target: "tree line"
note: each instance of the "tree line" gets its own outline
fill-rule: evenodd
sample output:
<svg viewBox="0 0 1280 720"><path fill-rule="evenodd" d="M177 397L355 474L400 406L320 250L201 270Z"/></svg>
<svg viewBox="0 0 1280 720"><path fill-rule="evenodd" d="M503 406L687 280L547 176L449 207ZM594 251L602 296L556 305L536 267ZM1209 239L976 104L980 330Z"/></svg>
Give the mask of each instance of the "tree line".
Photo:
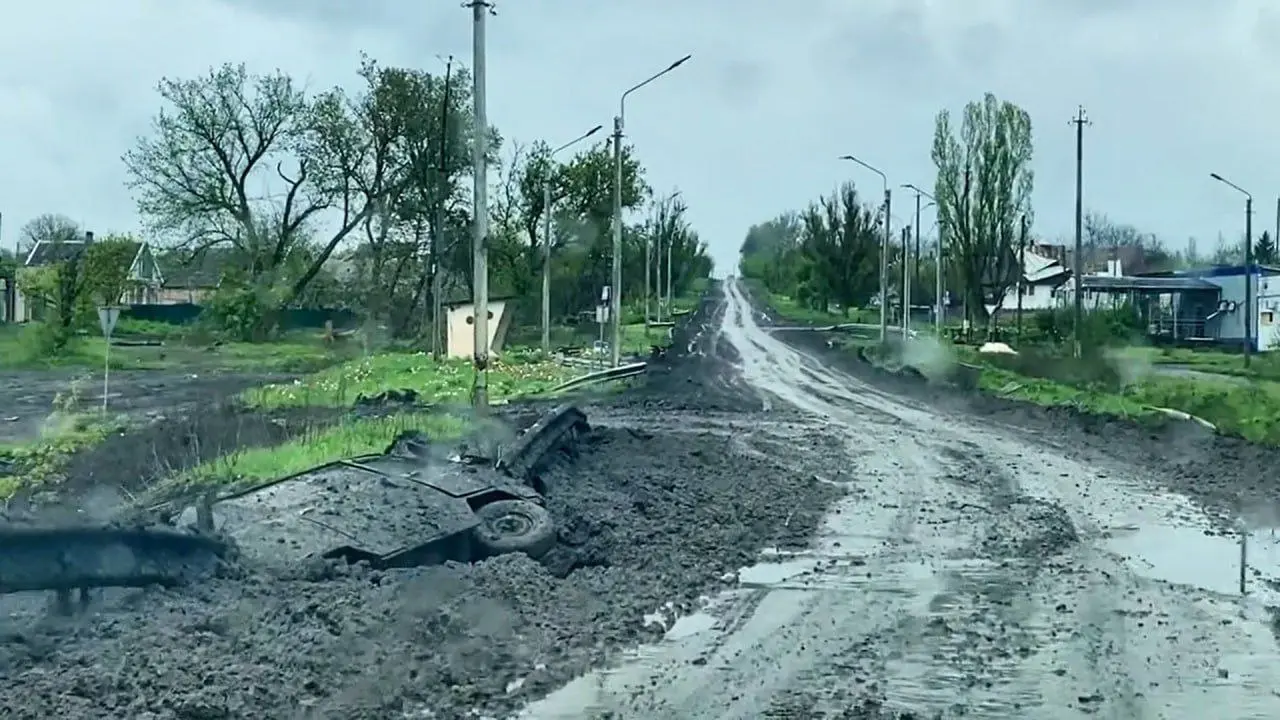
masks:
<svg viewBox="0 0 1280 720"><path fill-rule="evenodd" d="M143 236L165 256L165 265L197 263L214 252L224 268L221 285L208 305L231 309L237 334L261 335L279 309L303 306L353 309L398 337L428 333L435 294L448 300L469 298L471 289L472 147L480 131L488 135L490 292L495 296L515 297L523 319L538 318L542 250L552 248L552 317L563 320L592 309L610 277L613 165L609 142L597 142L563 161L550 158L550 146L541 140L526 144L505 139L496 127L474 128L469 70L453 63L442 73L383 65L367 56L360 61L358 89L309 92L287 72L252 73L242 64L225 64L195 78L163 78L157 87L162 105L148 132L122 157L143 224ZM644 219L623 226L623 298L638 299L643 293L646 244L661 244L663 254L652 253L650 272L666 275L666 248L671 248L673 293L679 295L713 270L705 244L689 224L681 197L654 193L631 146L623 146L622 206ZM543 238L544 184L549 184L553 201L551 236ZM41 239L35 227L24 236L30 241Z"/></svg>
<svg viewBox="0 0 1280 720"><path fill-rule="evenodd" d="M888 299L900 309L904 257L910 257L911 305L933 307L937 302L934 279L940 261L950 304L976 327L989 326L1004 307L1013 301L1022 272L1021 250L1044 245L1065 245L1067 268L1072 266L1075 241L1063 238L1053 242L1037 231L1031 199L1034 186L1032 121L1025 109L988 93L980 100L966 104L957 127L948 109L936 115L931 157L936 171L931 193L924 193L937 221L927 231L890 218L897 229L888 242ZM848 182L800 210L788 211L749 228L740 250L739 273L812 310L864 308L879 302L879 270L886 218L884 203L866 203L856 184ZM1199 255L1193 239L1184 250L1171 250L1160 238L1094 210L1083 217L1083 263L1088 270L1099 269L1107 259L1123 258L1125 274L1186 268L1208 263L1242 264L1244 241L1230 242L1220 238L1211 255ZM1256 262L1266 264L1279 262L1275 239L1266 231L1253 240ZM894 214L911 212L895 204Z"/></svg>

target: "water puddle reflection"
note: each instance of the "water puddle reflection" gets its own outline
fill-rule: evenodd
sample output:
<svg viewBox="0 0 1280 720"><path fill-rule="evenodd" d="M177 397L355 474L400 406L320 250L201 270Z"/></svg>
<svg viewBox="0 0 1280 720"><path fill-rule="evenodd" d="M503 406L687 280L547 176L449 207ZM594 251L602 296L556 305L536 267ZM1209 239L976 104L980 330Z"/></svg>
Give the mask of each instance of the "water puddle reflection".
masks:
<svg viewBox="0 0 1280 720"><path fill-rule="evenodd" d="M1197 588L1220 595L1239 595L1239 581L1241 553L1239 536L1214 535L1198 528L1162 526L1116 529L1105 542L1107 549L1125 558L1134 571L1151 579ZM1271 593L1271 589L1257 581L1280 579L1280 537L1272 529L1250 532L1247 539L1248 594Z"/></svg>

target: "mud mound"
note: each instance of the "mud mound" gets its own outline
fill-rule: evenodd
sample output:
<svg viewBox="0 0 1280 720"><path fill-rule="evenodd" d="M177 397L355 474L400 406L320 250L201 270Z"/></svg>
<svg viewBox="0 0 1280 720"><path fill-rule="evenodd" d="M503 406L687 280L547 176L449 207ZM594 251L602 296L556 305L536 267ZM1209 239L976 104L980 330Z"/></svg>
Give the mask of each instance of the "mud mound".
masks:
<svg viewBox="0 0 1280 720"><path fill-rule="evenodd" d="M718 342L717 335L724 309L718 282L703 298L695 311L680 319L674 329L672 345L664 357L651 361L645 383L612 404L652 412L682 411L721 412L749 412L761 410L761 402L752 390L742 383L736 370L737 353L728 342Z"/></svg>
<svg viewBox="0 0 1280 720"><path fill-rule="evenodd" d="M282 576L249 567L189 588L113 594L86 617L58 622L6 599L0 624L0 717L132 718L335 717L375 720L391 717L462 718L480 710L499 717L607 660L615 648L658 637L665 627L645 623L645 615L663 608L685 608L723 583L722 575L752 561L765 545L796 546L806 543L837 490L795 470L789 473L730 432L650 431L605 426L592 431L572 464L560 464L545 471L550 507L563 524L562 544L543 565L522 556L504 556L483 563L387 572L340 566L336 572ZM647 419L623 410L641 427Z"/></svg>

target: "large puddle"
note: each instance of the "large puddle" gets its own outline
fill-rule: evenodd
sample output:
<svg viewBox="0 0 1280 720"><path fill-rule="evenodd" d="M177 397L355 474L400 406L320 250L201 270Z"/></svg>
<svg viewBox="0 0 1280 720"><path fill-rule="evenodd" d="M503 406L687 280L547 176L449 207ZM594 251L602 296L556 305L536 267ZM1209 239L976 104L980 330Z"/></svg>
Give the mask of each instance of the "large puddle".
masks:
<svg viewBox="0 0 1280 720"><path fill-rule="evenodd" d="M737 571L738 589L708 600L703 610L678 618L661 609L646 619L666 628L664 642L636 649L615 667L586 674L518 714L523 720L577 717L606 694L605 686L634 687L650 674L641 668L685 656L690 648L717 644L744 621L734 603L754 593L761 598L753 613L783 619L799 611L814 593L858 593L868 605L893 595L901 624L883 631L898 636L896 652L882 658L886 681L880 688L890 705L900 709L939 708L964 695L971 711L990 718L1020 718L1052 701L1059 712L1089 712L1086 701L1074 696L1050 699L1054 657L1047 649L1072 628L1072 621L1047 611L1054 605L1018 602L1016 597L1035 576L1005 562L966 559L971 541L963 532L928 534L928 544L890 550L895 513L864 499L849 498L829 515L811 549L803 551L764 550L759 563ZM1260 617L1263 605L1280 605L1280 592L1271 586L1280 576L1280 531L1252 531L1247 538L1247 602L1240 603L1240 543L1238 537L1216 535L1204 529L1205 516L1182 496L1141 492L1110 481L1079 486L1092 502L1068 503L1087 508L1094 525L1083 533L1086 546L1110 553L1140 578L1204 593L1205 602L1215 603L1225 622ZM1211 673L1184 679L1188 691L1237 703L1231 707L1249 717L1264 717L1238 704L1243 698L1270 697L1271 668L1278 660L1268 631L1247 634L1248 643L1223 649L1212 661ZM983 630L984 625L1008 635L1003 641L1025 649L1042 648L1040 657L984 652L984 638L959 629ZM1273 708L1260 700L1259 712Z"/></svg>
<svg viewBox="0 0 1280 720"><path fill-rule="evenodd" d="M1241 536L1223 536L1196 527L1148 526L1113 529L1104 544L1108 549L1124 558L1135 572L1151 579L1199 589L1221 595L1240 595ZM1246 593L1265 598L1275 597L1276 591L1270 584L1280 577L1280 537L1274 529L1252 531L1245 536Z"/></svg>

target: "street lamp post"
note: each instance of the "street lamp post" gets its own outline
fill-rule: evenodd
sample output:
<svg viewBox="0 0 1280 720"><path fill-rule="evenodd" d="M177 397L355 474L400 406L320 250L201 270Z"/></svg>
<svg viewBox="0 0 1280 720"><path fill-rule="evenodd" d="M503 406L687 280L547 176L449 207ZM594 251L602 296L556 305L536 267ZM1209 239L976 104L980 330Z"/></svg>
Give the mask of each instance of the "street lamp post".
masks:
<svg viewBox="0 0 1280 720"><path fill-rule="evenodd" d="M1216 173L1210 173L1211 178L1224 184L1244 195L1246 199L1245 210L1245 286L1243 362L1246 369L1250 366L1253 340L1254 315L1253 278L1252 205L1253 199L1251 194L1247 191Z"/></svg>
<svg viewBox="0 0 1280 720"><path fill-rule="evenodd" d="M936 198L913 184L908 183L901 186L905 189L912 190L915 194L916 205L915 216L915 263L914 278L918 283L919 267L920 242L922 198L928 198L931 204L936 207ZM937 267L937 281L938 289L935 304L938 309L941 305L941 255L939 242L939 247ZM940 336L941 329L940 322L941 311L937 310L935 316L935 332Z"/></svg>
<svg viewBox="0 0 1280 720"><path fill-rule="evenodd" d="M617 367L620 363L620 340L622 241L622 181L623 177L622 146L626 99L632 93L674 70L689 60L692 56L686 55L659 72L623 92L620 98L618 115L614 119L613 146L615 179L613 199L612 276L612 286L610 292L610 308L612 328L611 347L612 366Z"/></svg>
<svg viewBox="0 0 1280 720"><path fill-rule="evenodd" d="M543 230L543 240L544 246L542 271L541 306L542 336L541 340L542 350L545 354L550 352L550 338L549 334L550 312L551 240L551 224L553 205L551 189L551 173L555 156L559 153L594 135L604 127L597 125L590 130L571 141L551 150L549 154L546 175L543 182L543 201L544 205Z"/></svg>
<svg viewBox="0 0 1280 720"><path fill-rule="evenodd" d="M880 308L880 339L882 344L887 341L888 324L887 307L888 267L888 255L891 239L890 219L891 205L891 194L888 184L887 176L880 170L851 155L843 155L840 159L853 162L876 174L881 178L883 187L884 232L882 240L880 264L880 290L879 294Z"/></svg>
<svg viewBox="0 0 1280 720"><path fill-rule="evenodd" d="M656 299L657 310L656 315L657 322L661 323L664 301L662 267L662 250L661 235L658 235L655 258L658 266L654 269L655 276L654 280L657 286ZM672 251L674 238L668 237L666 251L666 284L665 303L669 322L672 318L671 309ZM677 189L666 198L666 202L673 204L682 197L681 191ZM646 309L647 311L649 289L646 281ZM648 275L648 267L645 274Z"/></svg>

